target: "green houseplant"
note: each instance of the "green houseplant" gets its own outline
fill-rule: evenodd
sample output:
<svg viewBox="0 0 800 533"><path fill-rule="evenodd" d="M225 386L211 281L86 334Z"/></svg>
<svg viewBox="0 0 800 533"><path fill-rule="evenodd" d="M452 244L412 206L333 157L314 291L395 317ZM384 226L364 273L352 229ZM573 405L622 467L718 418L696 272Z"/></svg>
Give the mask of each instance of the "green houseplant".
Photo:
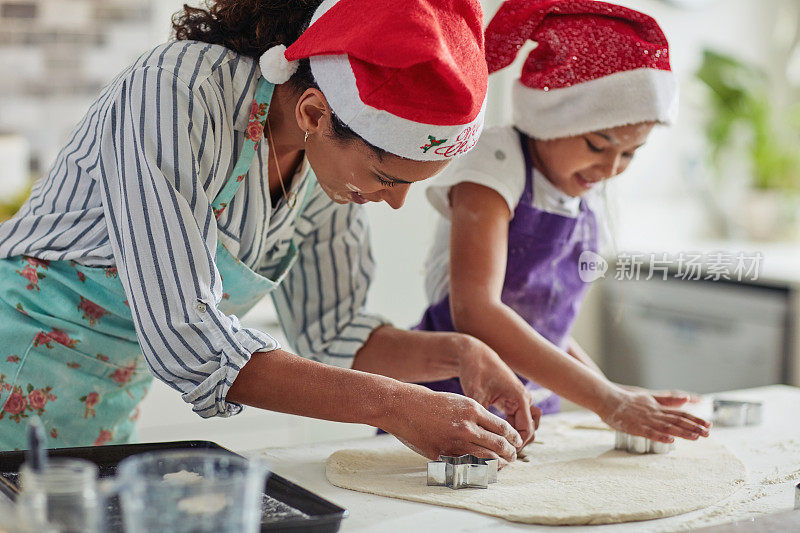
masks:
<svg viewBox="0 0 800 533"><path fill-rule="evenodd" d="M775 190L794 193L800 192L800 102L794 102L785 107L776 101L772 82L766 72L732 57L706 48L703 55L703 62L697 73L698 78L709 88L710 115L706 132L712 151L712 160L717 168L722 151L731 141L732 133L737 125L749 133L750 144L749 155L752 166L754 188L764 190Z"/></svg>
<svg viewBox="0 0 800 533"><path fill-rule="evenodd" d="M792 237L796 235L800 193L800 97L790 86L783 70L780 77L766 70L714 50L706 49L703 54L703 61L696 74L707 90L707 113L706 134L711 165L717 176L718 187L725 187L725 166L732 154L747 166L749 186L748 203L740 212L746 226L745 232L749 238L771 240Z"/></svg>

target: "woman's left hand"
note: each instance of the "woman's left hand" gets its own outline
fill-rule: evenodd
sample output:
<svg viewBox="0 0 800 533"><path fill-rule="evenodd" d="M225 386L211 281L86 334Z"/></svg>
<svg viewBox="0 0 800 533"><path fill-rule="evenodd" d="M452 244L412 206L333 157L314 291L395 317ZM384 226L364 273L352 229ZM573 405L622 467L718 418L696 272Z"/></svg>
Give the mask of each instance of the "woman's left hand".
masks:
<svg viewBox="0 0 800 533"><path fill-rule="evenodd" d="M490 347L476 338L462 334L453 334L452 347L459 362L459 376L464 393L486 408L493 406L505 413L508 421L523 438L523 447L533 441L542 412L536 407L531 405L531 397L520 380L514 373Z"/></svg>
<svg viewBox="0 0 800 533"><path fill-rule="evenodd" d="M672 407L679 407L687 403L695 404L700 402L702 398L697 394L680 390L662 390L656 391L634 386L619 385L621 388L630 392L647 394L653 397L661 405Z"/></svg>

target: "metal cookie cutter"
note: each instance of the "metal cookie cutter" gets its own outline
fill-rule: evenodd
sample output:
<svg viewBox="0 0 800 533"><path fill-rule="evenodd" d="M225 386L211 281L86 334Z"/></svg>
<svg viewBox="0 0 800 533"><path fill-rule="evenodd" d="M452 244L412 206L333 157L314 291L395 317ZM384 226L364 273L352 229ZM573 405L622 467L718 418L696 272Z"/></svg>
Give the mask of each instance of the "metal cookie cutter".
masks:
<svg viewBox="0 0 800 533"><path fill-rule="evenodd" d="M713 423L718 426L727 427L747 426L760 424L762 420L762 402L739 401L733 400L713 399Z"/></svg>
<svg viewBox="0 0 800 533"><path fill-rule="evenodd" d="M631 435L620 431L615 431L615 450L622 450L630 453L645 454L649 453L658 454L665 454L671 451L675 448L675 442L669 443L664 443L648 439L645 437Z"/></svg>
<svg viewBox="0 0 800 533"><path fill-rule="evenodd" d="M441 455L437 461L427 462L427 486L447 486L453 489L468 488L488 488L488 484L497 482L498 459L485 459L470 454L457 457Z"/></svg>

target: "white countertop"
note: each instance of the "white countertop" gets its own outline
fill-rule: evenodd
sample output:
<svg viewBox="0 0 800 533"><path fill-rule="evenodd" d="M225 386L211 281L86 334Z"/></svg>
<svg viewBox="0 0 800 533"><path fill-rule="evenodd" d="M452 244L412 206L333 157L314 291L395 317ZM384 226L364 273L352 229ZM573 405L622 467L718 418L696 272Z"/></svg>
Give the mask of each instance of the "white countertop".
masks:
<svg viewBox="0 0 800 533"><path fill-rule="evenodd" d="M672 531L708 526L792 509L794 498L793 488L800 480L800 388L781 386L760 388L715 395L721 397L764 401L764 420L760 426L744 428L714 428L712 435L740 458L748 468L748 480L745 486L728 498L709 508L663 519L612 525L570 527L569 531L604 533L609 531L640 532ZM469 511L412 502L341 489L330 484L325 477L325 460L335 451L347 448L371 448L397 445L392 436L377 436L364 439L323 443L298 447L268 448L246 454L263 456L277 473L349 510L350 516L344 520L341 531L416 531L525 531L556 530L551 527L519 524ZM542 424L585 422L596 416L586 411L576 411L545 417ZM692 409L699 415L710 417L710 398Z"/></svg>

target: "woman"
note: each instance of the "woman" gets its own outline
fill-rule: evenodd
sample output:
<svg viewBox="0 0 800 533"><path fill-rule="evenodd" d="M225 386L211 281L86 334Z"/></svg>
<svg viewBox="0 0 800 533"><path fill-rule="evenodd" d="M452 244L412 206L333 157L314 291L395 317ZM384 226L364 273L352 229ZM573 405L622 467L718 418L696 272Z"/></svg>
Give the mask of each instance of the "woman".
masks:
<svg viewBox="0 0 800 533"><path fill-rule="evenodd" d="M362 309L373 268L362 202L383 201L399 209L410 184L429 178L474 144L482 126L486 81L479 2L473 0L392 2L355 0L274 2L219 0L207 10L185 7L175 20L177 40L147 53L106 87L18 215L0 226L0 334L4 341L0 375L3 387L0 449L24 447L20 422L33 413L41 415L54 446L129 441L133 436L135 410L154 374L175 389L200 417L234 415L245 405L338 421L367 423L387 430L424 455L472 453L513 461L517 449L533 437L534 422L525 391L497 356L482 343L462 335L402 331ZM241 326L238 317L271 292L285 333L304 359L285 351L268 334ZM476 401L403 383L459 376ZM479 403L505 409L514 426L490 414Z"/></svg>

